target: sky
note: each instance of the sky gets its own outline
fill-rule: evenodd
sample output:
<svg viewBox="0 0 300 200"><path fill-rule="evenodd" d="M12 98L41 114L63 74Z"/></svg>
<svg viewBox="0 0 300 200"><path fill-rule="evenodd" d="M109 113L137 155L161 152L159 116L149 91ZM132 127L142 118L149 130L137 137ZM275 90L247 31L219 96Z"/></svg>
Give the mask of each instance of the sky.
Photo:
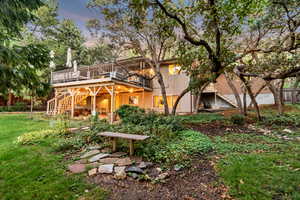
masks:
<svg viewBox="0 0 300 200"><path fill-rule="evenodd" d="M89 36L88 30L85 28L85 24L88 19L95 18L99 18L99 14L97 14L96 10L92 9L90 9L86 7L88 0L58 0L58 10L59 18L62 19L66 18L71 19L72 19L81 30L83 34L87 37Z"/></svg>

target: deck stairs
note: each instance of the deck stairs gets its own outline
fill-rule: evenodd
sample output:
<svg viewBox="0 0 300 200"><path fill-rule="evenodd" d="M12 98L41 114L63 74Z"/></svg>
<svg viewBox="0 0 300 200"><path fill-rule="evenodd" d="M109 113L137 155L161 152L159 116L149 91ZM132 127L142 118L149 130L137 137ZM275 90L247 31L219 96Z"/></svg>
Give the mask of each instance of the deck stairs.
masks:
<svg viewBox="0 0 300 200"><path fill-rule="evenodd" d="M72 107L72 96L68 94L63 94L65 95L60 95L56 97L55 97L47 102L47 114L49 115L53 115L67 113L65 112L71 111ZM80 94L75 96L74 104L75 108L77 106L82 106L86 105L86 98L90 95L84 94Z"/></svg>
<svg viewBox="0 0 300 200"><path fill-rule="evenodd" d="M238 108L238 105L230 99L227 97L217 92L216 95L220 98L228 103L235 108Z"/></svg>

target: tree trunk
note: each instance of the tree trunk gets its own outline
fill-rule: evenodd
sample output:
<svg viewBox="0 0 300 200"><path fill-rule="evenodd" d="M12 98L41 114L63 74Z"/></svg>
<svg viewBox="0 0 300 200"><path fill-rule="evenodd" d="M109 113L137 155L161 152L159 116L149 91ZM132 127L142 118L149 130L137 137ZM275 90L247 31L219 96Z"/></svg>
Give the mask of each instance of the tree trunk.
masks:
<svg viewBox="0 0 300 200"><path fill-rule="evenodd" d="M31 114L33 112L34 100L32 95L30 99L31 100L30 109Z"/></svg>
<svg viewBox="0 0 300 200"><path fill-rule="evenodd" d="M260 93L266 86L266 84L264 84L264 86L263 84L255 94L255 96L254 94L255 98L259 95L257 94L261 94ZM251 107L253 103L252 100L248 107Z"/></svg>
<svg viewBox="0 0 300 200"><path fill-rule="evenodd" d="M243 113L246 117L247 115L247 92L245 87L244 85L243 92Z"/></svg>
<svg viewBox="0 0 300 200"><path fill-rule="evenodd" d="M13 103L13 94L10 90L8 94L7 106L11 106Z"/></svg>
<svg viewBox="0 0 300 200"><path fill-rule="evenodd" d="M248 82L245 78L245 77L241 75L239 76L241 80L242 80L249 95L254 105L255 111L256 109L256 114L259 121L263 120L262 119L260 114L260 110L254 95L252 91L251 87Z"/></svg>
<svg viewBox="0 0 300 200"><path fill-rule="evenodd" d="M167 99L166 91L164 82L163 77L159 69L159 66L157 66L158 65L160 64L157 64L156 66L155 69L156 67L155 71L157 76L157 79L161 89L162 99L163 97L164 109L164 114L167 115L169 114L169 108L168 104Z"/></svg>
<svg viewBox="0 0 300 200"><path fill-rule="evenodd" d="M227 82L227 83L231 89L234 95L238 106L241 114L245 114L243 110L242 102L237 89L233 83L230 79L227 73L225 71L225 78Z"/></svg>
<svg viewBox="0 0 300 200"><path fill-rule="evenodd" d="M198 108L197 104L199 100L200 96L200 94L198 90L197 93L196 92L195 97L193 103L194 112L196 115L197 111L197 107Z"/></svg>
<svg viewBox="0 0 300 200"><path fill-rule="evenodd" d="M283 91L285 80L286 79L282 79L281 81L279 90L280 100L281 105L285 106L284 105L283 92Z"/></svg>
<svg viewBox="0 0 300 200"><path fill-rule="evenodd" d="M276 97L277 95L276 88L272 85L270 81L266 81L266 83L268 87L273 95L274 99L274 104L277 105L278 105L278 98Z"/></svg>
<svg viewBox="0 0 300 200"><path fill-rule="evenodd" d="M190 91L190 89L188 86L187 88L183 90L176 100L173 106L172 113L172 115L175 115L176 114L176 110L180 100L181 100L182 97Z"/></svg>

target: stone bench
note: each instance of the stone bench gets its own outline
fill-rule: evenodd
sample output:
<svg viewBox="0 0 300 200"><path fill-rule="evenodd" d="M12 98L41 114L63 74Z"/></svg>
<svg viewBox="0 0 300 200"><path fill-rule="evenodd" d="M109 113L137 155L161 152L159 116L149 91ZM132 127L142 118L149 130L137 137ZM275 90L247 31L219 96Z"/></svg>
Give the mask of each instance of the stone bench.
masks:
<svg viewBox="0 0 300 200"><path fill-rule="evenodd" d="M141 141L145 140L150 137L149 136L133 134L129 134L114 132L102 132L97 134L98 136L102 136L112 138L112 148L113 152L115 152L117 148L117 139L120 138L129 140L129 145L130 155L133 155L134 153L134 141Z"/></svg>

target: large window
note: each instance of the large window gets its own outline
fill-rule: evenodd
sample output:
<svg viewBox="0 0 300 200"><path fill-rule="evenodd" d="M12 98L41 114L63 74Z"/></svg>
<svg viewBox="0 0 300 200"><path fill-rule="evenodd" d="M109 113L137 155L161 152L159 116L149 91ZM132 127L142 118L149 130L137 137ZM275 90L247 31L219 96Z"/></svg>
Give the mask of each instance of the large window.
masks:
<svg viewBox="0 0 300 200"><path fill-rule="evenodd" d="M156 108L162 108L164 107L163 100L162 96L154 96L153 102L153 106ZM179 96L172 95L174 96L167 96L167 99L168 105L170 108L173 107L174 104L178 97Z"/></svg>
<svg viewBox="0 0 300 200"><path fill-rule="evenodd" d="M181 69L181 67L177 64L173 64L169 65L169 74L171 75L175 75L179 74L179 73Z"/></svg>

